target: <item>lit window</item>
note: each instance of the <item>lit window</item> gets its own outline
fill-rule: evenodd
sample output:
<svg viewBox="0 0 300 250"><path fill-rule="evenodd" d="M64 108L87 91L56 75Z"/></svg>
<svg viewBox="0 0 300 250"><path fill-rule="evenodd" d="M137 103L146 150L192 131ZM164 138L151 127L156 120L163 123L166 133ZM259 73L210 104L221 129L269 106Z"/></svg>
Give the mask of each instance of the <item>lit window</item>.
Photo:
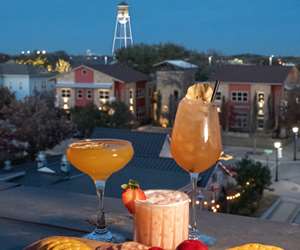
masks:
<svg viewBox="0 0 300 250"><path fill-rule="evenodd" d="M99 99L104 99L108 100L109 99L110 91L106 90L100 90L99 93Z"/></svg>
<svg viewBox="0 0 300 250"><path fill-rule="evenodd" d="M133 98L133 90L131 90L133 89L129 90L129 97L130 99Z"/></svg>
<svg viewBox="0 0 300 250"><path fill-rule="evenodd" d="M168 112L169 108L167 105L164 105L163 108L163 112Z"/></svg>
<svg viewBox="0 0 300 250"><path fill-rule="evenodd" d="M70 97L71 93L70 95L70 90L68 89L62 89L61 92L61 96L64 97Z"/></svg>
<svg viewBox="0 0 300 250"><path fill-rule="evenodd" d="M231 92L231 99L233 102L244 103L248 102L248 92L242 91L234 91L236 92Z"/></svg>
<svg viewBox="0 0 300 250"><path fill-rule="evenodd" d="M129 91L129 103L132 105L134 103L133 96L133 91L131 88Z"/></svg>

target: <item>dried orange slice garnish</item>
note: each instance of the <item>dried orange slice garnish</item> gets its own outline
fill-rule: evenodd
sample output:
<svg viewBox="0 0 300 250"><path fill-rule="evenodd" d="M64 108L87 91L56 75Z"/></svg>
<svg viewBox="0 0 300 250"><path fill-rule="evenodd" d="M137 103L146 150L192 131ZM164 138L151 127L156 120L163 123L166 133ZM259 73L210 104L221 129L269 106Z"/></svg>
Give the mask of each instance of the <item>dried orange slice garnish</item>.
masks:
<svg viewBox="0 0 300 250"><path fill-rule="evenodd" d="M247 244L240 246L235 247L227 249L228 250L285 250L279 247L269 245L265 245L256 243L250 243L248 244Z"/></svg>
<svg viewBox="0 0 300 250"><path fill-rule="evenodd" d="M89 246L82 242L78 240L76 240L70 237L56 236L54 237L50 237L46 239L40 241L37 247L38 250L91 250L91 248Z"/></svg>

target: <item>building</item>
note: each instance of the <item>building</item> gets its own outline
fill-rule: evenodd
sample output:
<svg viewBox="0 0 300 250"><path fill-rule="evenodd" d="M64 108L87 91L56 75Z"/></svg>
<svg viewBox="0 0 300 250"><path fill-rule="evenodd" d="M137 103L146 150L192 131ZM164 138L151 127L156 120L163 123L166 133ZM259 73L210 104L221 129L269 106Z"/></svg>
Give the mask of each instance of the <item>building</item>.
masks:
<svg viewBox="0 0 300 250"><path fill-rule="evenodd" d="M69 72L58 75L51 79L55 82L57 99L57 106L65 109L69 109L75 107L81 107L93 102L100 110L104 107L106 103L114 100L121 101L128 105L131 112L135 114L138 120L143 121L148 117L148 113L147 108L150 104L147 96L147 85L148 77L142 73L139 72L122 64L111 64L103 65L99 64L95 65L92 64L88 65L80 65L74 68Z"/></svg>
<svg viewBox="0 0 300 250"><path fill-rule="evenodd" d="M298 82L299 78L299 72L296 67L274 66L250 65L221 65L213 68L210 78L212 85L216 80L220 81L219 89L216 95L216 102L221 108L221 119L223 127L227 130L242 132L249 132L254 130L262 131L277 128L280 114L280 109L284 103L284 94L286 86L292 86Z"/></svg>
<svg viewBox="0 0 300 250"><path fill-rule="evenodd" d="M27 96L31 96L36 93L46 91L50 91L54 89L54 84L48 80L54 74L48 72L41 68L30 65L19 64L11 63L4 63L0 65L0 85L8 88L12 92L13 92L18 100L22 100Z"/></svg>
<svg viewBox="0 0 300 250"><path fill-rule="evenodd" d="M178 102L186 93L188 86L192 84L195 80L195 74L199 67L195 65L182 60L165 60L167 61L160 62L154 65L156 71L155 76L156 80L156 94L160 97L154 105L153 116L154 120L158 120L163 126L167 126L174 120ZM161 102L158 104L157 102Z"/></svg>

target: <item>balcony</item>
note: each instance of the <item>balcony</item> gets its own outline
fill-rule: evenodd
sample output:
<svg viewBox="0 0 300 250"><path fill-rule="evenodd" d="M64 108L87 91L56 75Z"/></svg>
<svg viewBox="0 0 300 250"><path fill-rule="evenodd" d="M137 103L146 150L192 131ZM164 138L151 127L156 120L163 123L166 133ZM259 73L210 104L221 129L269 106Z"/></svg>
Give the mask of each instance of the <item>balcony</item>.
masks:
<svg viewBox="0 0 300 250"><path fill-rule="evenodd" d="M86 221L94 215L96 204L96 197L93 195L62 191L60 189L50 188L19 186L14 183L2 182L0 186L0 241L7 249L14 250L21 249L25 246L41 238L53 235L80 236L94 228ZM296 225L267 221L253 218L223 214L215 214L207 212L199 212L199 225L202 231L217 238L217 244L210 248L212 250L222 250L229 247L249 242L258 242L280 246L287 250L295 250L299 249L300 241L300 226ZM112 228L125 234L130 241L132 235L133 223L132 219L123 206L120 200L115 198L106 198L105 203L108 219L108 223Z"/></svg>

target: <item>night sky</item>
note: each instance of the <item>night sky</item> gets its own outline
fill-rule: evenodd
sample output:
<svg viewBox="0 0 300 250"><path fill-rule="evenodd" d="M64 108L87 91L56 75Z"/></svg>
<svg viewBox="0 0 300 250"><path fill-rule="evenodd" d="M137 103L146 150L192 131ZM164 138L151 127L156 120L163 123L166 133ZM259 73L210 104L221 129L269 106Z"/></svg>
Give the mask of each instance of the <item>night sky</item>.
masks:
<svg viewBox="0 0 300 250"><path fill-rule="evenodd" d="M282 55L300 55L300 0L168 0L129 0L132 26L135 43L148 43L174 42L199 51L206 51L210 49L214 49L225 54L252 53ZM103 54L109 54L111 50L116 11L116 4L121 1L109 0L8 0L1 1L0 22L0 52L13 53L18 53L22 50L45 49L49 51L58 50L65 50L71 53L83 53L90 48L94 53Z"/></svg>

